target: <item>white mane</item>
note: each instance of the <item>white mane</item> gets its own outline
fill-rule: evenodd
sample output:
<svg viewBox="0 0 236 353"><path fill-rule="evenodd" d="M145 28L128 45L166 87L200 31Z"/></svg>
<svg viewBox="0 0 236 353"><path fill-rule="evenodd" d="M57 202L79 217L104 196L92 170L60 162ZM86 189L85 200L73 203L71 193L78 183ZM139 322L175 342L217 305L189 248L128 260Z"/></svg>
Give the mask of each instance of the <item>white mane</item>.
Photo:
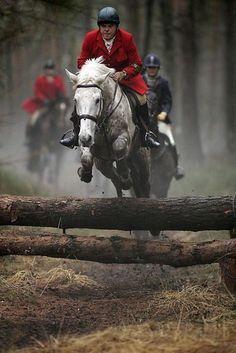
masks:
<svg viewBox="0 0 236 353"><path fill-rule="evenodd" d="M78 83L81 84L94 83L98 83L96 82L102 79L100 78L108 74L112 74L116 71L113 69L109 68L103 64L104 59L101 55L101 57L87 60L83 66L82 67L78 75Z"/></svg>

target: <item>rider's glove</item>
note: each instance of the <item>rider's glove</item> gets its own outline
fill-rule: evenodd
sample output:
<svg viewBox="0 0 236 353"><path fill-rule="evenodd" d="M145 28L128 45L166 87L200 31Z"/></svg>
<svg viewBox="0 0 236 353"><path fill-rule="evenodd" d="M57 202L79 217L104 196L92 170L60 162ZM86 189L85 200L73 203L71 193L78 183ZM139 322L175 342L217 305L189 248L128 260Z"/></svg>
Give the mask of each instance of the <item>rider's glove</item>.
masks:
<svg viewBox="0 0 236 353"><path fill-rule="evenodd" d="M162 113L158 114L157 119L158 117L158 120L164 121L166 119L167 115L167 113L165 112L160 112Z"/></svg>
<svg viewBox="0 0 236 353"><path fill-rule="evenodd" d="M113 79L116 81L121 81L121 80L126 78L127 74L125 71L119 71L121 72L117 72L113 75Z"/></svg>

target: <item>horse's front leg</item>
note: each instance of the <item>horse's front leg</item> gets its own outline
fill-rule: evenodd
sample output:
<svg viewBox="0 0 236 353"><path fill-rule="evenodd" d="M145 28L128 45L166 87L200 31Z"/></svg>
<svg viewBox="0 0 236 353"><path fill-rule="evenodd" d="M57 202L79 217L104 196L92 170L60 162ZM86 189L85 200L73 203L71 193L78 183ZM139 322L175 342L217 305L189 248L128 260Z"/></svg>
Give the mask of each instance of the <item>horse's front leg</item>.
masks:
<svg viewBox="0 0 236 353"><path fill-rule="evenodd" d="M121 182L123 190L124 189L130 189L132 185L132 179L131 181L130 171L127 163L127 159L129 150L129 141L128 137L124 134L122 135L121 135L114 141L112 146L116 161L117 172Z"/></svg>
<svg viewBox="0 0 236 353"><path fill-rule="evenodd" d="M122 189L119 176L117 174L114 166L113 165L113 161L103 160L95 158L95 165L98 170L107 178L110 179L115 187L117 194L118 197L122 197Z"/></svg>
<svg viewBox="0 0 236 353"><path fill-rule="evenodd" d="M93 157L89 147L81 147L81 162L82 166L77 171L81 181L88 183L91 181L92 177L93 159Z"/></svg>

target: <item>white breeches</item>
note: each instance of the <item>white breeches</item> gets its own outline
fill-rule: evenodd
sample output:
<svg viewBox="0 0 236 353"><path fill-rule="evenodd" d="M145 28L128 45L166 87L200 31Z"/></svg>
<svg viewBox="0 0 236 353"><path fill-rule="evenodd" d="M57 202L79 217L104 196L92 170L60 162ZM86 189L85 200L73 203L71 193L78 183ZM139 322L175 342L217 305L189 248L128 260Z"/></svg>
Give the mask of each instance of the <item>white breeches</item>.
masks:
<svg viewBox="0 0 236 353"><path fill-rule="evenodd" d="M175 146L175 141L173 136L172 129L170 124L166 124L166 123L162 121L158 121L158 127L160 132L164 134L169 138L171 145Z"/></svg>

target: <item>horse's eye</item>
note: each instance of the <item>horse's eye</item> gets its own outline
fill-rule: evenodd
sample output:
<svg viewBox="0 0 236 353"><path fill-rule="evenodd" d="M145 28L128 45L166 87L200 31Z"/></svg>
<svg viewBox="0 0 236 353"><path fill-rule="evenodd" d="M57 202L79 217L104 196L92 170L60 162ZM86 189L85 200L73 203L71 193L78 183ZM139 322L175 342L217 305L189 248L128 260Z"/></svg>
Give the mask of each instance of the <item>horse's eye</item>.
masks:
<svg viewBox="0 0 236 353"><path fill-rule="evenodd" d="M95 102L97 104L98 104L100 100L99 99L98 97Z"/></svg>

